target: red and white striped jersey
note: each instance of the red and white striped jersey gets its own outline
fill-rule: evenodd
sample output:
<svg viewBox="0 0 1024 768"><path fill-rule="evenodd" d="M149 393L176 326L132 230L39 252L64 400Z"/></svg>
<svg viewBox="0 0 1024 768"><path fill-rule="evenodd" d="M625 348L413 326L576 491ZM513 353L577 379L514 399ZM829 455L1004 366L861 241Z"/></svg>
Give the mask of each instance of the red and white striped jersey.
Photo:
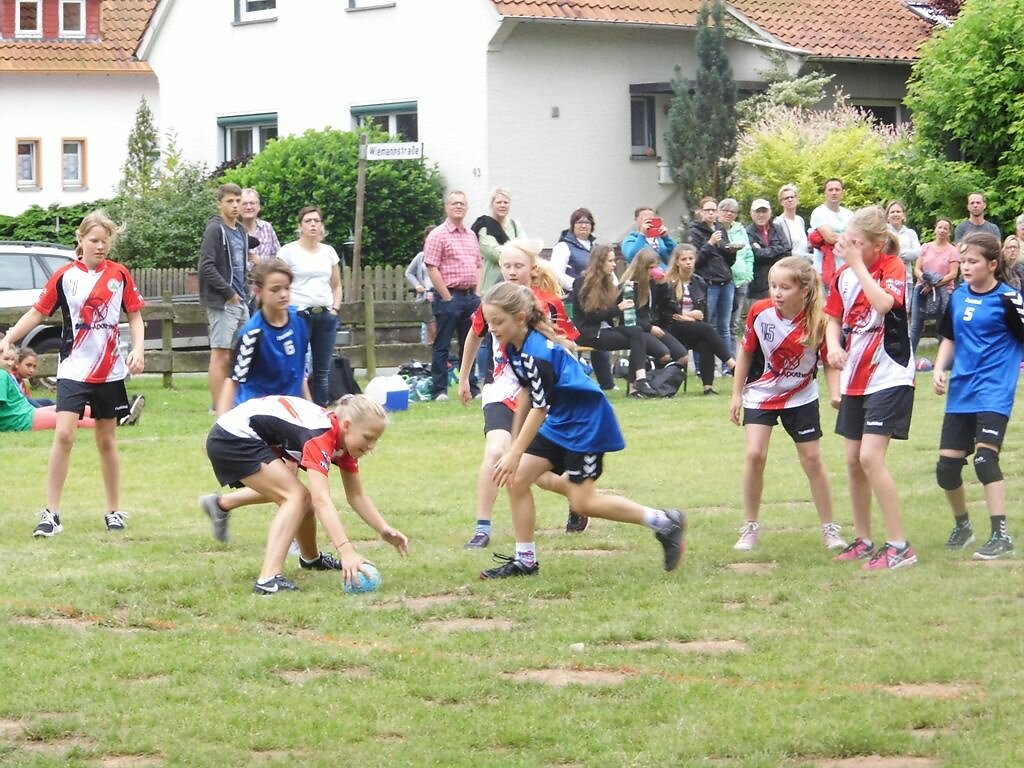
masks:
<svg viewBox="0 0 1024 768"><path fill-rule="evenodd" d="M894 299L894 305L884 316L874 309L865 295L858 279L848 265L843 265L836 274L833 290L829 293L824 310L827 316L840 320L848 361L841 372L841 394L860 396L899 386L913 386L915 365L909 342L909 327L904 298L905 292L906 269L898 256L883 253L869 271L873 280Z"/></svg>
<svg viewBox="0 0 1024 768"><path fill-rule="evenodd" d="M128 270L121 264L105 259L96 270L89 270L80 259L62 267L51 276L33 308L50 317L59 306L63 315L62 341L56 378L92 384L124 380L127 375L127 367L119 349L119 323L122 306L127 313L142 310L144 302Z"/></svg>
<svg viewBox="0 0 1024 768"><path fill-rule="evenodd" d="M263 441L280 456L295 462L303 469L327 475L331 464L335 464L343 471L351 474L358 473L358 460L346 452L335 455L336 451L343 450L343 435L335 413L307 400L291 396L269 396L247 400L221 416L216 424L229 433L242 439Z"/></svg>
<svg viewBox="0 0 1024 768"><path fill-rule="evenodd" d="M752 370L764 369L758 378L745 384L743 392L743 406L750 409L779 410L804 405L819 399L816 377L820 351L801 343L805 333L803 311L790 320L780 314L771 299L763 299L754 303L748 315L741 344L743 349L752 355Z"/></svg>

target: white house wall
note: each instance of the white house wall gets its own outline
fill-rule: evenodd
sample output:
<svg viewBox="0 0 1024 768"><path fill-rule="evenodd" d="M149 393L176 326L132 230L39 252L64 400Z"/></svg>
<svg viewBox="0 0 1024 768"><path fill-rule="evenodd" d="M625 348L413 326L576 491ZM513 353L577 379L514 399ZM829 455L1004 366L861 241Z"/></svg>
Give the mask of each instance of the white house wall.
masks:
<svg viewBox="0 0 1024 768"><path fill-rule="evenodd" d="M658 184L657 158L646 160L630 159L630 85L671 81L677 63L691 79L697 67L693 32L623 27L616 29L595 25L520 22L501 48L488 56L489 180L493 186L509 187L513 194L513 214L532 236L541 237L549 247L568 224L570 212L580 205L591 209L597 222L598 240L617 242L631 229L636 205L656 205L670 227L678 223L683 211L673 185ZM736 80L756 80L766 65L758 49L730 41L729 53ZM658 155L664 157L667 120L664 110L669 100L667 95L657 100L656 133Z"/></svg>
<svg viewBox="0 0 1024 768"><path fill-rule="evenodd" d="M0 165L0 214L17 215L32 205L74 204L111 196L115 191L127 153L127 141L141 95L155 104L158 98L155 78L145 75L34 75L6 74L0 80L0 142L5 154ZM39 189L19 190L16 183L15 140L40 139L41 181ZM84 138L86 142L86 188L63 190L62 185L62 142L64 138Z"/></svg>
<svg viewBox="0 0 1024 768"><path fill-rule="evenodd" d="M449 186L465 189L473 201L483 199L487 161L486 100L486 43L498 20L487 2L432 2L397 0L395 7L349 12L341 0L307 0L279 3L277 21L233 26L231 3L205 0L175 0L148 60L161 82L160 126L177 130L180 145L188 158L214 165L224 160L217 117L277 112L279 137L329 127L350 130L352 106L417 101L419 134L429 160L439 162Z"/></svg>

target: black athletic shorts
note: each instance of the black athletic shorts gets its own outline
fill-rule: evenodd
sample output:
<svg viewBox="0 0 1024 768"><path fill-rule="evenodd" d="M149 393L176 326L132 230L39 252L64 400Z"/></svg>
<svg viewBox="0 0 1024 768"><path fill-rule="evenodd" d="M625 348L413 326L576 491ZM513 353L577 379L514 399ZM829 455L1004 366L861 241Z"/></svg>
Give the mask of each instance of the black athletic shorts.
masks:
<svg viewBox="0 0 1024 768"><path fill-rule="evenodd" d="M968 455L974 452L975 447L978 443L995 445L997 449L1001 448L1008 423L1008 417L995 412L981 412L974 414L948 413L944 416L940 439L940 449L963 451Z"/></svg>
<svg viewBox="0 0 1024 768"><path fill-rule="evenodd" d="M243 487L242 479L258 473L263 465L281 459L263 440L244 439L231 434L215 423L208 435L206 449L212 468L221 486L229 486L235 488Z"/></svg>
<svg viewBox="0 0 1024 768"><path fill-rule="evenodd" d="M823 434L820 426L819 401L815 400L804 405L781 409L756 409L744 408L743 425L754 424L773 427L781 421L782 425L795 443L809 442L820 439Z"/></svg>
<svg viewBox="0 0 1024 768"><path fill-rule="evenodd" d="M87 404L91 409L91 416L95 419L120 419L129 413L129 405L124 380L95 384L65 379L58 379L57 386L56 410L76 413L81 418L84 414Z"/></svg>
<svg viewBox="0 0 1024 768"><path fill-rule="evenodd" d="M894 439L904 440L908 439L914 401L914 388L908 385L889 388L867 395L858 396L842 395L835 429L836 433L848 439L860 441L864 434L887 435Z"/></svg>
<svg viewBox="0 0 1024 768"><path fill-rule="evenodd" d="M484 422L484 435L494 430L502 430L511 433L513 425L514 415L514 411L506 406L503 402L485 404L483 408Z"/></svg>
<svg viewBox="0 0 1024 768"><path fill-rule="evenodd" d="M587 480L597 480L603 472L603 454L599 453L587 454L572 452L538 434L526 450L527 454L543 458L550 462L555 473L560 475L567 472L569 481L573 483L580 484Z"/></svg>

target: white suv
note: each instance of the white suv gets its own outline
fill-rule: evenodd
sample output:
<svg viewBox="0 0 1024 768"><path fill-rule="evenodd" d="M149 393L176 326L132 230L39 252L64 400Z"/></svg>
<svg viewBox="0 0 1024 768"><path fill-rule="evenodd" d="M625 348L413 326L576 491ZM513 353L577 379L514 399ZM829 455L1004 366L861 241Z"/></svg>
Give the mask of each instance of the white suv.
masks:
<svg viewBox="0 0 1024 768"><path fill-rule="evenodd" d="M65 245L19 241L0 241L0 308L29 308L36 302L48 278L62 266L75 258L75 250ZM30 330L19 344L25 346L31 346L39 353L56 351L60 345L61 325L40 325Z"/></svg>

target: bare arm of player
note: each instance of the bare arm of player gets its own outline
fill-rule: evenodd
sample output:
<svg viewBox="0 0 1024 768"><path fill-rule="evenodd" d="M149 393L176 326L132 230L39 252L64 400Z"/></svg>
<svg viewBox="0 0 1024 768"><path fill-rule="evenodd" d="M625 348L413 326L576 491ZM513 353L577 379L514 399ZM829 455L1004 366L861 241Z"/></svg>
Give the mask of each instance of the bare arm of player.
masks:
<svg viewBox="0 0 1024 768"><path fill-rule="evenodd" d="M511 484L515 477L522 455L534 439L547 416L547 410L543 408L534 408L530 407L520 429L508 451L496 463L492 476L496 486L500 487ZM520 416L520 411L525 410L525 406L517 409L516 418ZM518 405L522 405L524 401L520 400Z"/></svg>
<svg viewBox="0 0 1024 768"><path fill-rule="evenodd" d="M840 239L836 248L836 253L843 259L856 276L861 286L861 290L873 308L881 315L887 314L893 307L896 301L893 295L882 288L871 275L864 261L864 243L845 233Z"/></svg>
<svg viewBox="0 0 1024 768"><path fill-rule="evenodd" d="M840 321L830 316L826 328L826 337L828 352L828 364L838 371L841 371L845 366L847 359L847 354L841 343L841 330Z"/></svg>
<svg viewBox="0 0 1024 768"><path fill-rule="evenodd" d="M840 387L840 371L825 361L824 368L824 372L826 384L828 391L830 405L835 409L839 408L841 400Z"/></svg>
<svg viewBox="0 0 1024 768"><path fill-rule="evenodd" d="M953 361L955 354L955 342L947 338L942 338L937 352L933 368L933 389L937 395L942 395L946 393L948 371L952 366Z"/></svg>
<svg viewBox="0 0 1024 768"><path fill-rule="evenodd" d="M238 388L238 383L233 379L229 377L223 383L215 408L217 417L219 417L233 408L237 394Z"/></svg>
<svg viewBox="0 0 1024 768"><path fill-rule="evenodd" d="M144 367L144 322L140 311L128 312L128 320L131 339L131 347L126 360L130 373L134 375L143 373Z"/></svg>
<svg viewBox="0 0 1024 768"><path fill-rule="evenodd" d="M332 500L328 476L316 471L309 471L307 475L312 507L315 515L338 553L343 564L343 578L346 585L354 583L361 565L366 561L356 550L354 545L350 540L340 519L340 515Z"/></svg>
<svg viewBox="0 0 1024 768"><path fill-rule="evenodd" d="M459 370L458 395L461 403L466 407L472 400L469 378L475 364L476 355L483 340L470 328L463 346L463 354Z"/></svg>
<svg viewBox="0 0 1024 768"><path fill-rule="evenodd" d="M729 413L732 423L740 426L742 413L742 394L751 362L751 353L745 350L741 345L737 344L737 351L733 373L733 390Z"/></svg>

